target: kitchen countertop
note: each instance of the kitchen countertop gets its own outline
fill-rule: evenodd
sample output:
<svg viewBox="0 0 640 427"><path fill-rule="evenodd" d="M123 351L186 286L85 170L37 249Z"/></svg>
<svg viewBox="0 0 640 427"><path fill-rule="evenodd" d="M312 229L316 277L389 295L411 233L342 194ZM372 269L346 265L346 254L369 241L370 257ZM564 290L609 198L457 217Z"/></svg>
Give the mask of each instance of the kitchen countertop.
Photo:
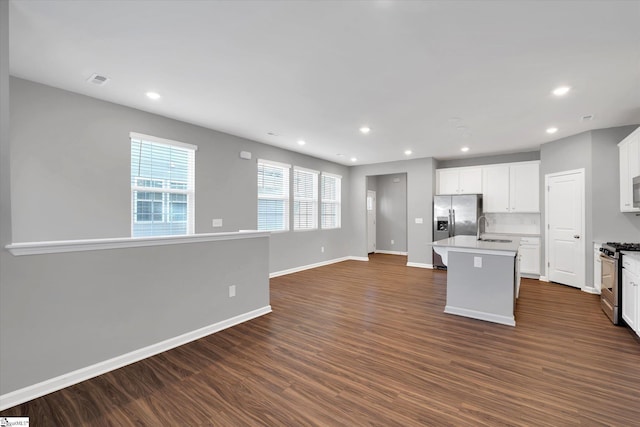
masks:
<svg viewBox="0 0 640 427"><path fill-rule="evenodd" d="M520 237L509 236L512 241L507 243L505 242L488 242L480 240L477 240L475 236L455 236L448 238L433 242L432 243L435 249L446 248L450 250L457 250L471 252L491 252L496 254L511 255L517 253L520 245Z"/></svg>
<svg viewBox="0 0 640 427"><path fill-rule="evenodd" d="M485 236L497 236L497 237L501 236L512 237L510 236L527 237L541 237L541 234L537 233L506 233L494 232L490 231L492 232L487 232L482 235Z"/></svg>

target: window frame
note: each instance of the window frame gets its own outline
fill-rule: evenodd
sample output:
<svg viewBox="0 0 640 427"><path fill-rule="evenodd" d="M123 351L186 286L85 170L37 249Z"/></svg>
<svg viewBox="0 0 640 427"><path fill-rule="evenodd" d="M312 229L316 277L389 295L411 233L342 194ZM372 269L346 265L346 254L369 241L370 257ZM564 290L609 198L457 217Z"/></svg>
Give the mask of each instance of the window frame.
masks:
<svg viewBox="0 0 640 427"><path fill-rule="evenodd" d="M293 222L293 231L311 231L319 229L319 181L320 172L315 170L304 168L305 167L294 166L292 185L293 187L293 212L292 216ZM298 196L296 192L296 173L300 173L312 177L311 187L313 194L309 197ZM311 203L311 209L312 213L311 226L305 227L300 227L298 217L301 215L296 215L296 203Z"/></svg>
<svg viewBox="0 0 640 427"><path fill-rule="evenodd" d="M194 145L138 133L129 132L130 147L135 141L141 144L148 143L187 151L187 182L180 180L139 176L134 177L131 170L130 175L131 207L130 211L131 225L131 237L150 237L146 235L134 236L136 224L186 224L185 234L165 234L157 235L153 234L150 236L157 237L179 235L195 235L195 153L199 147ZM162 193L162 201L144 200L153 203L162 202L162 221L151 220L147 221L138 219L139 212L137 212L138 193ZM186 203L186 220L172 220L172 203ZM172 194L186 195L186 201L175 202L170 199ZM160 183L160 187L139 185L141 181L149 181L153 183ZM130 166L133 166L134 157L130 155ZM185 188L174 188L178 185Z"/></svg>
<svg viewBox="0 0 640 427"><path fill-rule="evenodd" d="M258 159L256 169L257 198L256 215L256 229L260 231L268 231L274 233L289 232L291 227L291 173L291 165L264 159ZM284 201L283 216L284 214L283 222L284 228L280 229L270 229L260 228L260 200ZM260 194L260 188L259 184L260 180L260 165L276 168L279 168L286 172L286 178L283 178L282 194Z"/></svg>
<svg viewBox="0 0 640 427"><path fill-rule="evenodd" d="M320 204L319 209L320 225L320 229L324 230L341 229L342 224L341 219L342 194L341 190L342 182L342 177L343 176L326 172L322 172L320 178ZM330 227L325 227L324 216L325 218L324 207L326 205L331 205L335 206L336 212L336 218L335 225ZM325 177L336 180L334 191L336 196L336 199L326 199L324 192L325 186L323 182Z"/></svg>

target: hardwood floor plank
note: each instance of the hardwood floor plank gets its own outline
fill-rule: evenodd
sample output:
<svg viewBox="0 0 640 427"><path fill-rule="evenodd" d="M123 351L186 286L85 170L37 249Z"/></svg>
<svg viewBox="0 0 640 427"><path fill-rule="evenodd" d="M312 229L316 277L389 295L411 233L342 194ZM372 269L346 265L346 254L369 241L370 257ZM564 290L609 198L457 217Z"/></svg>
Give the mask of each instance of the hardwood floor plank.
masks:
<svg viewBox="0 0 640 427"><path fill-rule="evenodd" d="M2 416L29 416L33 426L145 426L170 425L220 426L292 425L305 426L369 425L508 426L640 425L640 341L624 327L613 326L601 311L598 297L567 286L523 279L514 328L443 313L446 297L446 272L406 267L406 257L374 254L369 262L348 261L271 279L272 313L68 388L3 411Z"/></svg>

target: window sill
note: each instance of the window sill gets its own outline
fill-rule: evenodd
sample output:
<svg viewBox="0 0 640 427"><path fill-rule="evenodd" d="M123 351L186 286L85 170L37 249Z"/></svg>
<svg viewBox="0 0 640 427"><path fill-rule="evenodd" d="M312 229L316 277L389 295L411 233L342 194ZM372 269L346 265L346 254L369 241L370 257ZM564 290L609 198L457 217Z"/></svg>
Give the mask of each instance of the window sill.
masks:
<svg viewBox="0 0 640 427"><path fill-rule="evenodd" d="M270 232L250 230L242 230L238 232L232 232L197 234L178 236L148 237L128 238L114 238L58 241L13 243L5 247L13 256L49 254L52 253L77 252L99 250L114 249L181 244L243 239L263 237L267 237L271 234Z"/></svg>

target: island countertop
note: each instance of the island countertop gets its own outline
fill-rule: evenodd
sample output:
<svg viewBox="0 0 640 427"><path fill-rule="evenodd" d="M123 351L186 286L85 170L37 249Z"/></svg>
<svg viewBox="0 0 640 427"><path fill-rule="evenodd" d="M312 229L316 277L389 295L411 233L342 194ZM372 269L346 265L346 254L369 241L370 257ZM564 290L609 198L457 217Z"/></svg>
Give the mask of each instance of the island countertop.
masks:
<svg viewBox="0 0 640 427"><path fill-rule="evenodd" d="M518 251L520 243L520 238L515 236L509 236L508 240L512 240L509 242L493 242L481 240L477 240L475 236L460 235L432 242L433 247L438 252L438 248L446 248L449 250L456 250L468 252L487 252L496 254L511 255L515 255Z"/></svg>

